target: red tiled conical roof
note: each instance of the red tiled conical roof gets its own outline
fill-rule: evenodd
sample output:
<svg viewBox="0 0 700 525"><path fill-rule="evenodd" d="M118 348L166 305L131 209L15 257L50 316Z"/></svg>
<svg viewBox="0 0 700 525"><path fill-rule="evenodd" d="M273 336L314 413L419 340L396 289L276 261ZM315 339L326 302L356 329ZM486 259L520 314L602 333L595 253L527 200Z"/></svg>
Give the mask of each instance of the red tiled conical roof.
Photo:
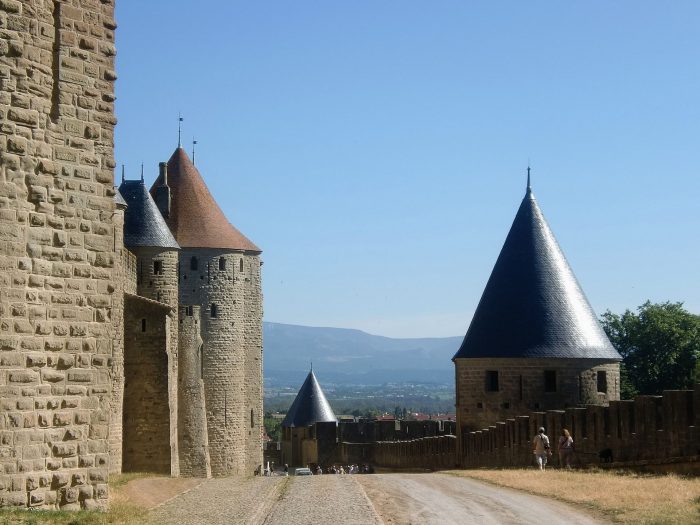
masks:
<svg viewBox="0 0 700 525"><path fill-rule="evenodd" d="M168 161L167 182L171 192L171 202L170 213L166 221L181 248L223 248L249 251L261 253L260 249L233 226L229 222L209 191L202 177L183 149L178 147ZM155 191L163 182L160 174L149 191L155 198Z"/></svg>

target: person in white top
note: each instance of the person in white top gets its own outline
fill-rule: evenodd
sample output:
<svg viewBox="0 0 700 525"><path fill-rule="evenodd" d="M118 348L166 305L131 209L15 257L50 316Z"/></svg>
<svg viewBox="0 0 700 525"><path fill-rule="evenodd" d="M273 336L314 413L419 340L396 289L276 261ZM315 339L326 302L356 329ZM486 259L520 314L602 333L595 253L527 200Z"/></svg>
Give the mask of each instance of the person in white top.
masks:
<svg viewBox="0 0 700 525"><path fill-rule="evenodd" d="M540 427L537 434L533 437L533 452L537 464L540 470L545 470L548 457L550 453L550 445L548 436L545 433L544 427Z"/></svg>

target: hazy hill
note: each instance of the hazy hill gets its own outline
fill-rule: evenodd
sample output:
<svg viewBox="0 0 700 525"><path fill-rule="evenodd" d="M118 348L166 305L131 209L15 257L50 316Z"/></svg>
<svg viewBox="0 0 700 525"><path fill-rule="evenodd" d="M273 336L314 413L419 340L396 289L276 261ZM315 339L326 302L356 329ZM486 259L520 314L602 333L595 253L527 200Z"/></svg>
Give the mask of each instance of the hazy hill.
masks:
<svg viewBox="0 0 700 525"><path fill-rule="evenodd" d="M389 382L424 382L451 383L454 379L454 369L451 359L461 344L462 336L442 338L398 339L368 334L359 330L335 328L322 328L264 322L263 326L264 336L264 375L268 384L298 386L308 372L311 361L318 375L323 377L324 383L353 384L383 384Z"/></svg>

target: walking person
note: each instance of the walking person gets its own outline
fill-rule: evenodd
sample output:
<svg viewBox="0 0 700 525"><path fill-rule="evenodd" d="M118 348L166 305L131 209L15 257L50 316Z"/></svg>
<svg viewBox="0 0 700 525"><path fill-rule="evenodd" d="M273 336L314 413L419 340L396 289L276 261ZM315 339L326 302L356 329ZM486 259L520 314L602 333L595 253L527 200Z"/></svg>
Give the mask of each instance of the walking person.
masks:
<svg viewBox="0 0 700 525"><path fill-rule="evenodd" d="M558 446L559 464L561 468L571 469L571 463L574 450L574 443L569 431L566 429L562 429L562 434L559 439Z"/></svg>
<svg viewBox="0 0 700 525"><path fill-rule="evenodd" d="M536 463L541 471L545 470L549 454L551 455L549 439L545 432L544 427L540 427L537 434L533 437L533 453L535 456Z"/></svg>

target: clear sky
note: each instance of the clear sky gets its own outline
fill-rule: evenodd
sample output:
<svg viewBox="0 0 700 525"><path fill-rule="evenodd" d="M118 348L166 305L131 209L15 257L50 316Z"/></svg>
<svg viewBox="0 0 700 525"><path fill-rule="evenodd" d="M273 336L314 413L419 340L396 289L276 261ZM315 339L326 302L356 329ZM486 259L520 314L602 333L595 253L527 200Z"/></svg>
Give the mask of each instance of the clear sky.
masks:
<svg viewBox="0 0 700 525"><path fill-rule="evenodd" d="M448 1L343 1L117 0L117 163L126 165L127 176L137 177L143 161L148 184L157 176L157 162L167 160L176 146L178 111L183 115L183 143L189 152L193 135L197 140L196 164L229 220L262 248L265 320L286 323L357 328L377 334L404 337L463 335L467 328L525 189L525 168L531 163L534 193L596 313L634 308L645 301L684 301L689 310L700 313L700 203L700 3L695 1L482 2Z"/></svg>

